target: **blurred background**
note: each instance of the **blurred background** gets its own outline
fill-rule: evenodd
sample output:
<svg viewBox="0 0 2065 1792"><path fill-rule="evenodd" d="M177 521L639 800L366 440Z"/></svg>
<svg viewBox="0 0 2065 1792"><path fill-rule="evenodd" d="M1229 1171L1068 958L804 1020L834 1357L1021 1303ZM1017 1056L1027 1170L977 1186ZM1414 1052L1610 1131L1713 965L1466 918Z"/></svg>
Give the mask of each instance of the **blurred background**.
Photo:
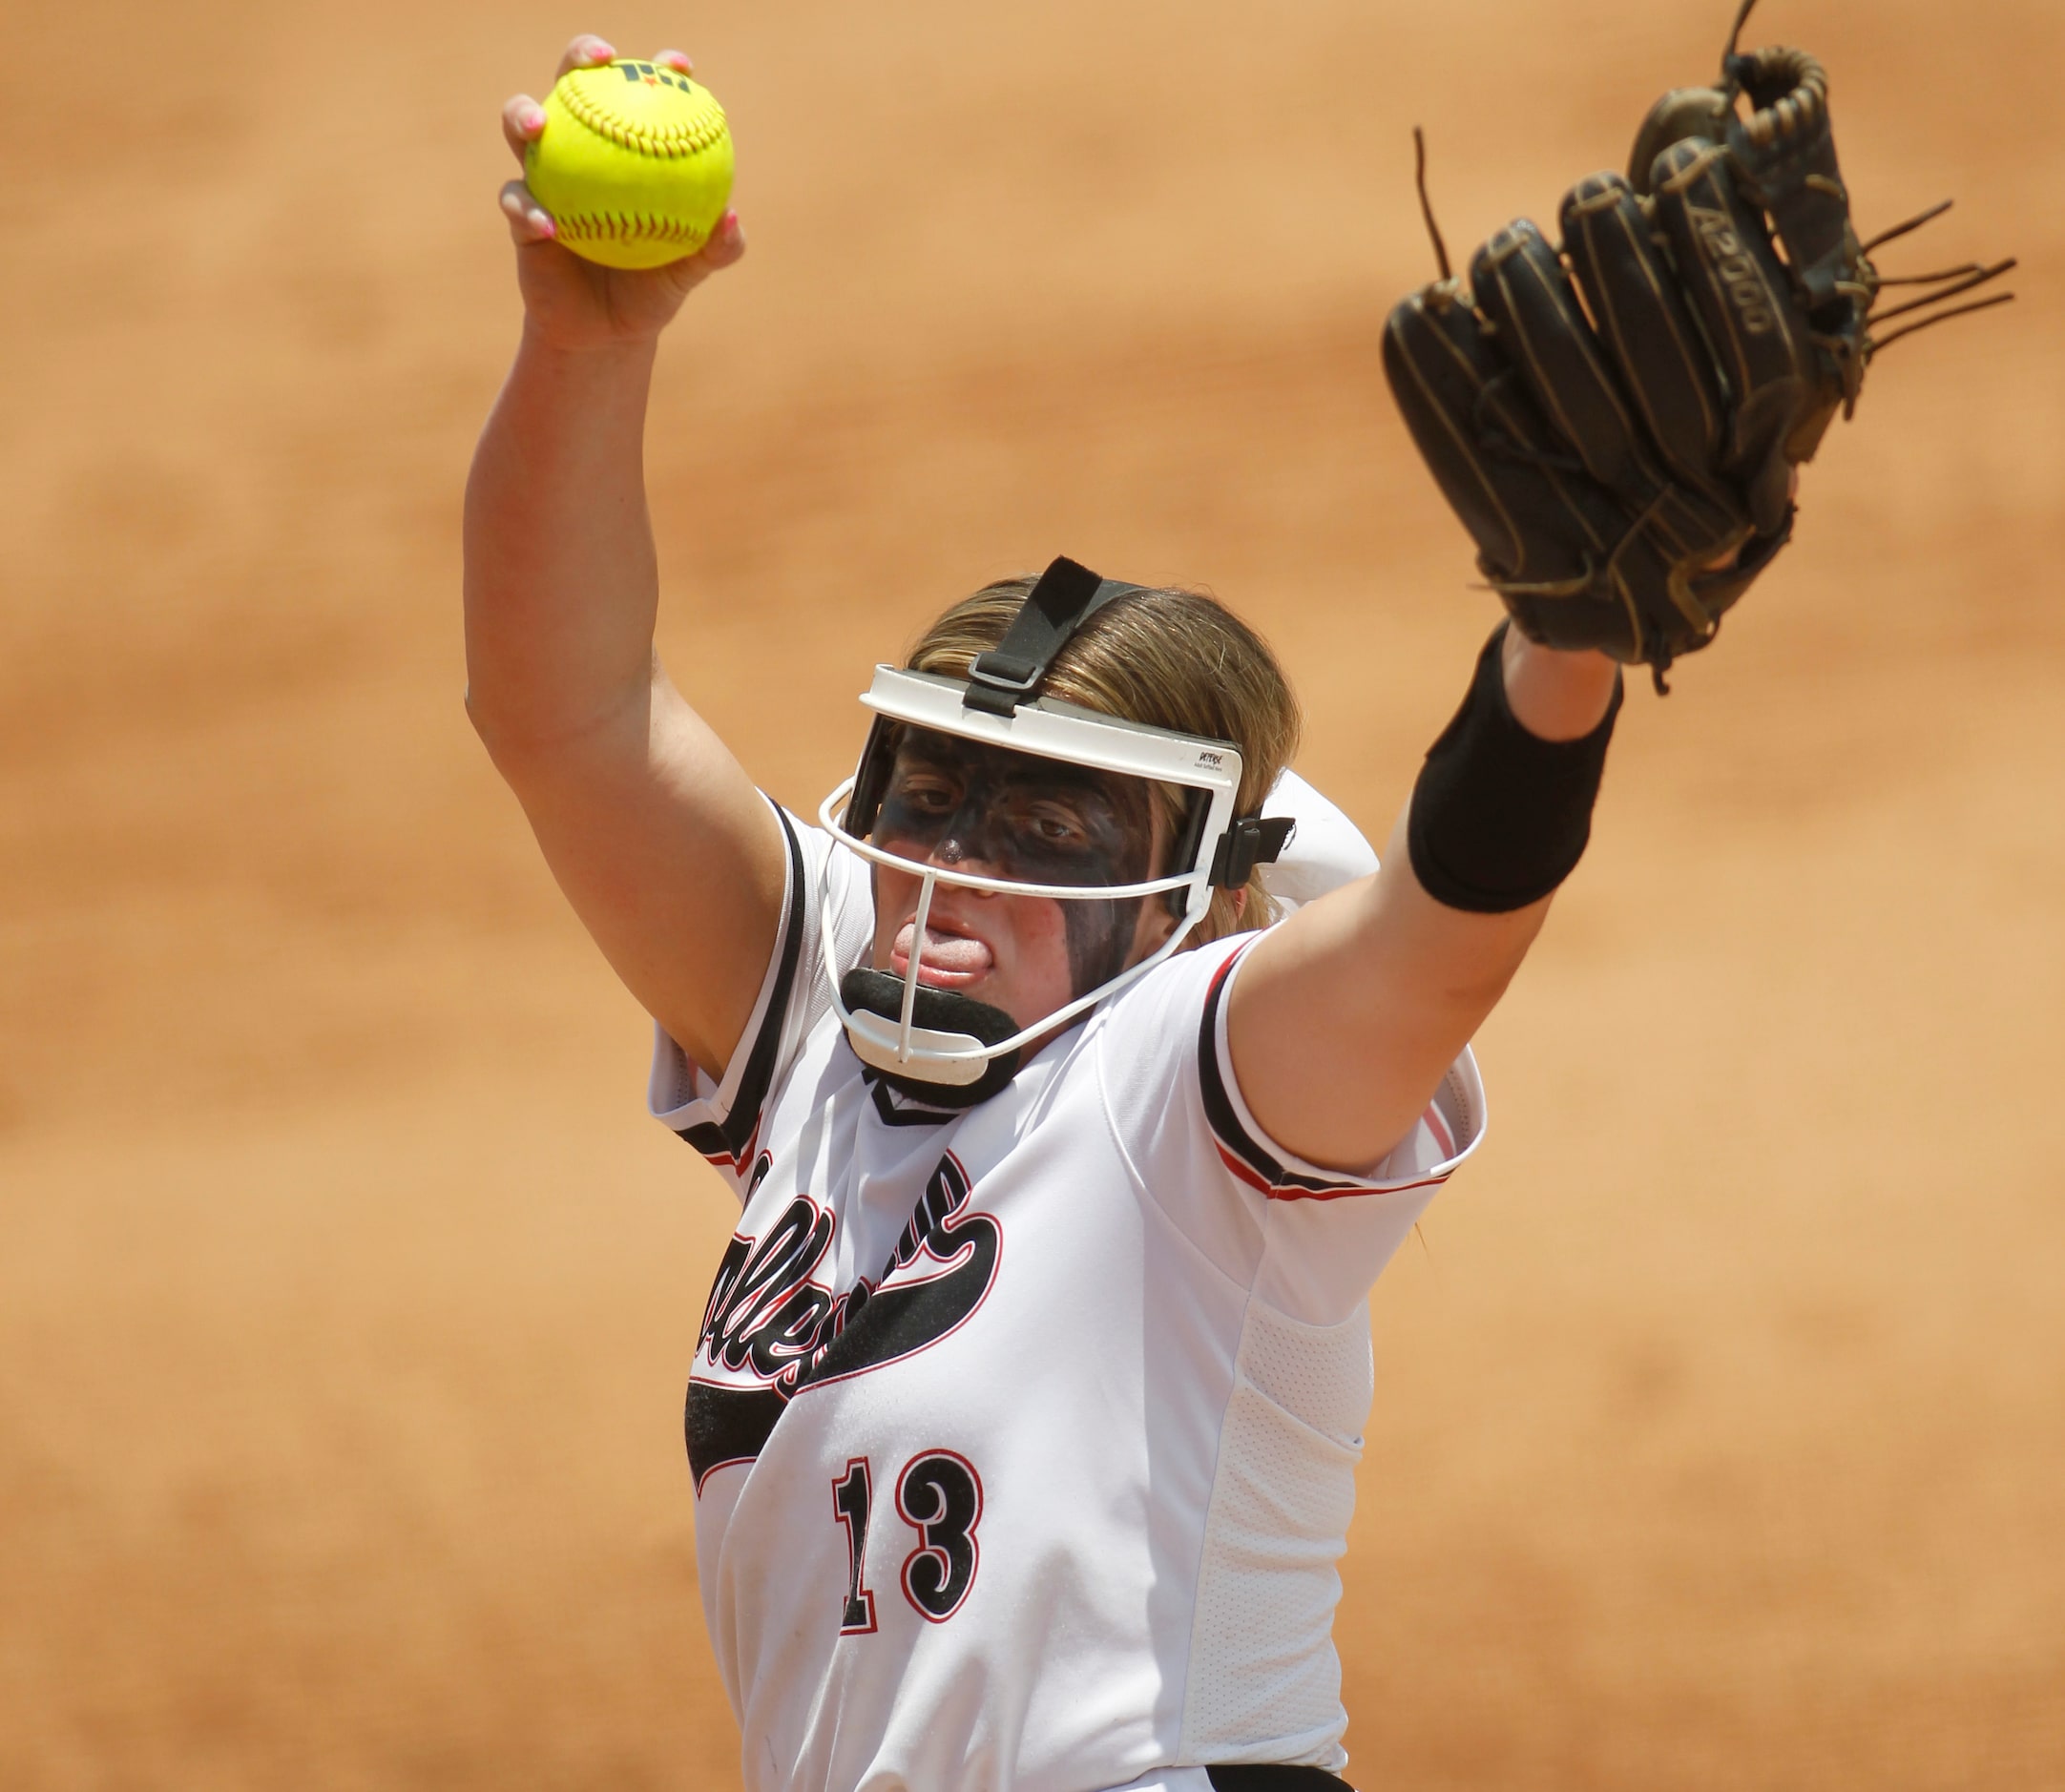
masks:
<svg viewBox="0 0 2065 1792"><path fill-rule="evenodd" d="M566 37L594 28L630 54L683 45L732 114L750 257L694 300L662 356L649 445L672 671L772 792L812 809L857 750L865 677L951 595L1064 551L1131 578L1208 583L1278 643L1310 710L1302 767L1381 838L1495 613L1382 386L1381 316L1432 269L1411 191L1410 125L1429 128L1433 197L1455 253L1613 164L1659 91L1715 75L1725 0L1223 5L1220 0L756 6L86 4L12 19L14 147L0 219L0 1783L11 1788L726 1787L738 1747L700 1627L678 1403L706 1286L732 1213L716 1178L641 1112L649 1029L564 910L461 712L458 518L467 461L519 323L496 192L501 98L544 88ZM1890 271L2016 251L2021 302L1889 353L1807 477L1799 540L1664 702L1632 693L1591 856L1481 1044L1494 1129L1374 1299L1379 1381L1339 1627L1357 1783L1437 1788L2055 1787L2065 1782L2065 1121L2053 1026L2064 992L2064 141L2048 125L2065 38L2056 0L1767 0L1747 39L1804 43L1829 66L1846 173L1867 232L1951 193L1959 209L1882 260Z"/></svg>

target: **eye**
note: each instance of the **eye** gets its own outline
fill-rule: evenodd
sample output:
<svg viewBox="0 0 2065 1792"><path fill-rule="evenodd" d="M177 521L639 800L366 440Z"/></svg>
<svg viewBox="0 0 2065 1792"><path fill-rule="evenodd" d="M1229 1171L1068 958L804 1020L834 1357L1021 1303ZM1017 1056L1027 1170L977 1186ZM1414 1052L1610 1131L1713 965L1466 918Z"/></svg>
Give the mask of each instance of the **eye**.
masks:
<svg viewBox="0 0 2065 1792"><path fill-rule="evenodd" d="M949 781L934 774L917 771L900 775L895 785L895 800L900 805L916 814L932 817L942 817L951 813L958 800L958 789Z"/></svg>
<svg viewBox="0 0 2065 1792"><path fill-rule="evenodd" d="M1058 803L1044 802L1033 805L1026 822L1034 836L1044 844L1059 847L1076 847L1087 844L1088 836L1080 819L1072 809Z"/></svg>

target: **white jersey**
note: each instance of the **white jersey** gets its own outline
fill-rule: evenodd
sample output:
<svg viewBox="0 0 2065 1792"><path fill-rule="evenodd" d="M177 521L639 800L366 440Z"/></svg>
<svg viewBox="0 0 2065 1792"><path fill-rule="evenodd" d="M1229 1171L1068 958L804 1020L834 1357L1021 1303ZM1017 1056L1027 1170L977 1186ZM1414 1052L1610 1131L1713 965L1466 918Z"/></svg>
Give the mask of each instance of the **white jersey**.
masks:
<svg viewBox="0 0 2065 1792"><path fill-rule="evenodd" d="M756 1011L720 1085L661 1036L650 1089L653 1111L725 1174L744 1205L704 1312L686 1404L701 1593L717 1661L742 1732L745 1785L821 1792L1088 1792L1117 1786L1204 1792L1204 1763L1345 1764L1339 1669L1330 1631L1373 1377L1366 1292L1441 1183L1482 1135L1483 1093L1467 1051L1407 1141L1364 1177L1305 1165L1262 1134L1234 1082L1225 1037L1226 994L1253 933L1178 954L1049 1043L1003 1092L967 1112L943 1113L900 1097L854 1056L830 1009L815 904L829 878L841 970L865 961L873 928L866 867L783 814L790 864L783 919Z"/></svg>

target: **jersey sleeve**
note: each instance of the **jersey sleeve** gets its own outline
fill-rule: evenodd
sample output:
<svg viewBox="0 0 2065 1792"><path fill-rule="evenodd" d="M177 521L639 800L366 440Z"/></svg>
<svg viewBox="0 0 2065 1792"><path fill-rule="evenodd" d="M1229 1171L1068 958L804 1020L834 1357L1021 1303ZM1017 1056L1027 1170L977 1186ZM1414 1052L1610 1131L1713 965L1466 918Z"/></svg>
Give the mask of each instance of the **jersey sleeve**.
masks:
<svg viewBox="0 0 2065 1792"><path fill-rule="evenodd" d="M657 1026L648 1093L650 1112L724 1175L742 1200L750 1192L750 1175L765 1115L793 1073L807 1040L831 1011L832 977L864 961L871 944L873 909L870 881L864 863L834 850L829 834L803 824L769 800L782 830L787 865L781 922L755 1008L721 1079L712 1079ZM833 975L826 974L823 905L828 915Z"/></svg>
<svg viewBox="0 0 2065 1792"><path fill-rule="evenodd" d="M1203 1253L1277 1310L1308 1324L1333 1324L1353 1312L1441 1186L1483 1138L1486 1114L1482 1081L1468 1047L1451 1064L1410 1133L1378 1162L1353 1173L1312 1165L1269 1137L1249 1112L1234 1071L1226 1035L1227 996L1258 934L1248 934L1182 953L1116 1000L1101 1031L1099 1070L1111 1123L1140 1184L1167 1217Z"/></svg>

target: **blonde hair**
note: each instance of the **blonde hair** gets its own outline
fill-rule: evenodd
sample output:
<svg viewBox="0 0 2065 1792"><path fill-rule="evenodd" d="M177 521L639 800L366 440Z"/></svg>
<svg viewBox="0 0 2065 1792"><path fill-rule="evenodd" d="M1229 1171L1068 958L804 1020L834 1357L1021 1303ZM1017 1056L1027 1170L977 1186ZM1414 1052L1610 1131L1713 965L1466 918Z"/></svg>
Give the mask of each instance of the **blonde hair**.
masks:
<svg viewBox="0 0 2065 1792"><path fill-rule="evenodd" d="M1235 743L1243 764L1235 813L1255 815L1296 750L1302 726L1300 707L1274 654L1259 635L1215 598L1203 593L1158 586L1132 591L1109 602L1071 637L1053 662L1040 694L1132 721ZM1000 641L1035 581L1027 576L995 581L951 606L924 632L906 658L908 669L965 678L975 657ZM1247 880L1245 907L1237 917L1233 891L1219 889L1189 943L1199 944L1276 920L1277 908L1260 882L1260 869ZM1165 817L1173 839L1183 820L1177 793L1164 786Z"/></svg>

